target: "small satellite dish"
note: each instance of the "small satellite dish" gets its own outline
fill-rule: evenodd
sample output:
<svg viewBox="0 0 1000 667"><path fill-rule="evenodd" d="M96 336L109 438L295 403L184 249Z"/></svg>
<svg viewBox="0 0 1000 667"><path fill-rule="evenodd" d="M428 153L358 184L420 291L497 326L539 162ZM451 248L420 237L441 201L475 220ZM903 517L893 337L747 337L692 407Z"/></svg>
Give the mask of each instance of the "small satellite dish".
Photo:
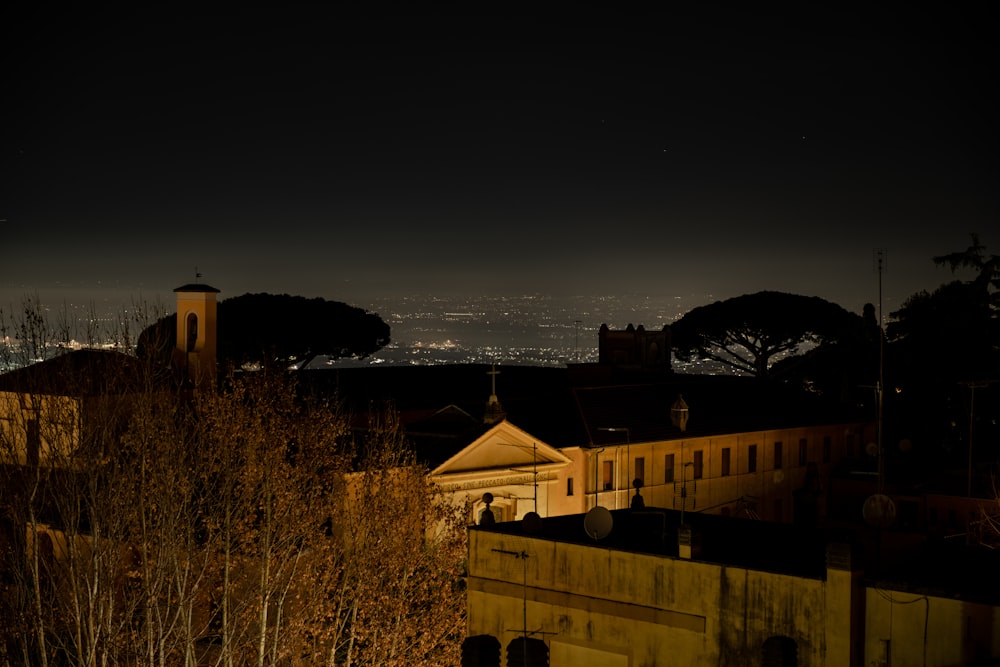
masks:
<svg viewBox="0 0 1000 667"><path fill-rule="evenodd" d="M773 480L775 484L781 484L785 477L783 470L778 469L774 473Z"/></svg>
<svg viewBox="0 0 1000 667"><path fill-rule="evenodd" d="M525 533L532 534L538 534L542 532L542 520L539 514L533 511L527 513L522 520L522 528Z"/></svg>
<svg viewBox="0 0 1000 667"><path fill-rule="evenodd" d="M877 443L873 442L868 442L866 445L866 451L867 455L874 458L878 455L878 447Z"/></svg>
<svg viewBox="0 0 1000 667"><path fill-rule="evenodd" d="M874 494L865 501L862 511L864 520L870 525L877 528L885 528L889 526L894 522L896 514L896 510L894 502L889 496L882 494Z"/></svg>
<svg viewBox="0 0 1000 667"><path fill-rule="evenodd" d="M593 539L598 541L606 537L611 532L613 525L613 518L609 510L601 506L596 506L588 511L584 519L584 528L587 535Z"/></svg>

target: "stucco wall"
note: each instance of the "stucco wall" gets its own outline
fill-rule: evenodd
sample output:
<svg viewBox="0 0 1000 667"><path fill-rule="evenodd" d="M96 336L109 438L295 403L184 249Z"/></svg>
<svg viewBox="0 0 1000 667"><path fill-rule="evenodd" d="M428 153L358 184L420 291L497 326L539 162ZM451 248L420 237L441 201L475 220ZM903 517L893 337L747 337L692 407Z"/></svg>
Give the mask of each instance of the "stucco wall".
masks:
<svg viewBox="0 0 1000 667"><path fill-rule="evenodd" d="M756 571L667 557L625 552L599 547L473 530L470 535L468 635L491 634L504 646L525 629L549 643L551 664L594 665L619 664L628 665L746 665L759 660L764 640L771 636L789 637L797 643L799 666L822 665L826 647L826 594L824 581Z"/></svg>

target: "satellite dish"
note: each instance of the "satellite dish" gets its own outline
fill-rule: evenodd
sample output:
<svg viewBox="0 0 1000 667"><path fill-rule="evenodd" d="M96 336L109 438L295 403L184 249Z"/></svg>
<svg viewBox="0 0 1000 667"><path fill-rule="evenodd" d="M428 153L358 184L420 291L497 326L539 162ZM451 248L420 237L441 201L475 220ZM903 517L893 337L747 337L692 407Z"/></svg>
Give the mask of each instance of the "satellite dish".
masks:
<svg viewBox="0 0 1000 667"><path fill-rule="evenodd" d="M896 514L896 510L894 502L889 496L882 494L873 494L864 503L862 512L864 520L870 525L877 528L885 528L889 526L894 522Z"/></svg>
<svg viewBox="0 0 1000 667"><path fill-rule="evenodd" d="M783 470L778 469L774 473L773 480L776 485L782 483L785 477Z"/></svg>
<svg viewBox="0 0 1000 667"><path fill-rule="evenodd" d="M601 506L596 506L588 511L584 520L584 528L587 535L595 540L600 540L606 537L611 532L613 525L613 518L609 510Z"/></svg>
<svg viewBox="0 0 1000 667"><path fill-rule="evenodd" d="M874 442L868 442L866 446L866 452L869 456L875 458L878 454L878 445Z"/></svg>
<svg viewBox="0 0 1000 667"><path fill-rule="evenodd" d="M522 528L525 533L532 534L538 534L542 532L542 520L539 514L533 511L527 513L522 520Z"/></svg>

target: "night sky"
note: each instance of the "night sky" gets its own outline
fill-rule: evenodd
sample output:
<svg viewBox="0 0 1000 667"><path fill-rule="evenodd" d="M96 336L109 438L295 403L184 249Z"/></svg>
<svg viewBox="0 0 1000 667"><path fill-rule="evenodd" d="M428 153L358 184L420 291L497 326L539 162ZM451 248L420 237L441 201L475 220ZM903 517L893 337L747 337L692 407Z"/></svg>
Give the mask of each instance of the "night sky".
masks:
<svg viewBox="0 0 1000 667"><path fill-rule="evenodd" d="M278 12L247 8L212 15L88 8L60 15L53 10L5 15L0 212L0 295L6 304L33 290L73 289L83 294L114 288L155 297L195 278L195 267L226 296L267 291L362 303L377 297L416 294L711 294L720 299L767 288L819 296L856 310L878 296L873 250L888 249L883 285L887 306L951 279L930 257L965 248L976 231L992 253L1000 252L995 23L982 14L871 11L861 14L674 11L648 16L569 11L560 17L451 14L338 15L301 8Z"/></svg>

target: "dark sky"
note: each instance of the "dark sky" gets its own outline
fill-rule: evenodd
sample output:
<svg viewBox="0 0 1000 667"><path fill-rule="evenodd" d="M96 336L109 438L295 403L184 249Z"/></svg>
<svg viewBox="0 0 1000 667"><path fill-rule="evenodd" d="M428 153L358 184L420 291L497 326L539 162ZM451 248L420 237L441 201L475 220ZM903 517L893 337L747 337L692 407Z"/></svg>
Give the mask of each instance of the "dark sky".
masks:
<svg viewBox="0 0 1000 667"><path fill-rule="evenodd" d="M782 13L682 10L647 16L571 12L560 17L454 14L339 15L302 9L207 15L89 8L60 15L51 11L6 16L0 212L0 290L7 299L55 286L164 293L194 278L195 266L225 294L283 292L360 303L379 296L428 293L713 295L718 299L768 288L823 297L854 309L878 297L872 250L887 247L886 306L951 278L930 257L965 248L976 231L993 253L999 249L995 23L980 14L878 11Z"/></svg>

